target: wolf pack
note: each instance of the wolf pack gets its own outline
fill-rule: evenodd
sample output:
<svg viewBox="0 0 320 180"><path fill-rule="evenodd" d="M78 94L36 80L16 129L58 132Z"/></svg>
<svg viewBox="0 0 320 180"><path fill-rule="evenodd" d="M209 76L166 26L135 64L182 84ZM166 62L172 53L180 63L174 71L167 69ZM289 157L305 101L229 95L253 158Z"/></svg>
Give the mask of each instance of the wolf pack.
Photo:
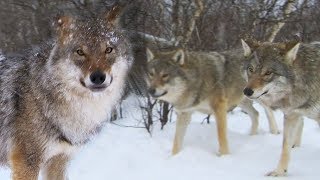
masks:
<svg viewBox="0 0 320 180"><path fill-rule="evenodd" d="M119 22L124 7L116 6L99 18L83 19L64 15L55 21L56 38L25 56L7 56L0 61L0 164L11 168L13 180L37 180L41 171L43 179L52 180L66 180L68 162L77 149L92 139L103 127L114 108L120 101L124 91L127 77L134 60L131 49L131 45ZM227 131L227 113L236 107L241 108L252 120L250 135L258 134L259 113L253 106L254 102L260 104L265 110L269 122L270 134L280 134L273 111L277 109L284 113L282 152L277 167L272 171L268 172L266 176L286 176L292 148L300 146L303 129L303 116L320 122L320 75L317 71L320 67L320 43L302 43L299 39L283 42L260 42L252 38L238 39L243 47L221 52L194 52L181 48L173 48L169 50L146 49L147 66L145 79L149 96L172 104L177 115L175 133L172 150L173 156L181 151L185 134L193 112L197 111L215 116L220 156L230 153Z"/></svg>

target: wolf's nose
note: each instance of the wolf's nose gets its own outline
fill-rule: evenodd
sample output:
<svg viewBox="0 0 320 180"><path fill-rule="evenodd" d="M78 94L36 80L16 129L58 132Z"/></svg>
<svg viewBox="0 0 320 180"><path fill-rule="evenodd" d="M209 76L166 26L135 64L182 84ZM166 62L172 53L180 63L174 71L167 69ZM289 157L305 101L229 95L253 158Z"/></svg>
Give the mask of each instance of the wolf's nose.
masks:
<svg viewBox="0 0 320 180"><path fill-rule="evenodd" d="M90 76L90 79L93 84L96 85L100 85L105 81L106 77L106 76L103 72L99 71L97 71L93 72Z"/></svg>
<svg viewBox="0 0 320 180"><path fill-rule="evenodd" d="M245 88L243 91L244 94L249 97L253 95L252 94L255 92L250 88Z"/></svg>
<svg viewBox="0 0 320 180"><path fill-rule="evenodd" d="M154 88L149 88L148 90L149 94L154 95L156 91Z"/></svg>

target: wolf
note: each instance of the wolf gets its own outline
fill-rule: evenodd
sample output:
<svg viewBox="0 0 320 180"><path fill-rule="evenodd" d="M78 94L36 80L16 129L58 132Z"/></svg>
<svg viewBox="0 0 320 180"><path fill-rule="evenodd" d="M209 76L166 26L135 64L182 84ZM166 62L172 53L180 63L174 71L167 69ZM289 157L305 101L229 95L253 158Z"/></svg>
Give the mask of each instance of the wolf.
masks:
<svg viewBox="0 0 320 180"><path fill-rule="evenodd" d="M69 16L62 16L56 21L57 33L53 43L46 43L28 56L14 57L7 57L0 64L0 165L8 165L12 169L12 180L36 180L41 169L43 179L67 179L66 168L69 160L77 149L87 143L102 128L111 112L117 104L122 95L122 90L125 84L125 80L133 60L129 44L125 35L122 31L118 21L124 6L116 5L101 18L77 18Z"/></svg>
<svg viewBox="0 0 320 180"><path fill-rule="evenodd" d="M279 109L283 111L284 115L284 127L282 151L280 160L276 169L266 174L269 176L285 176L287 172L290 156L291 147L299 146L301 142L301 135L303 127L303 120L302 116L306 116L319 122L320 118L320 94L319 90L320 86L320 77L319 73L320 63L320 44L316 43L306 44L302 43L297 39L291 41L275 43L263 42L259 42L253 39L241 40L244 52L244 70L247 78L247 82L243 92L248 98L258 101L274 109Z"/></svg>
<svg viewBox="0 0 320 180"><path fill-rule="evenodd" d="M153 52L148 47L146 51L148 61L147 66L147 84L150 95L157 99L168 102L175 107L177 114L176 131L172 150L172 154L177 154L181 149L186 130L191 118L191 114L195 111L199 111L206 114L214 114L217 124L219 147L219 155L229 154L229 150L227 136L227 127L226 120L227 112L237 106L238 106L249 115L252 121L251 134L256 134L258 125L258 112L254 109L250 100L244 97L242 90L245 85L245 80L241 75L240 67L242 62L237 53L233 53L227 52L223 53L213 52L191 52L181 49ZM274 121L272 128L277 132Z"/></svg>

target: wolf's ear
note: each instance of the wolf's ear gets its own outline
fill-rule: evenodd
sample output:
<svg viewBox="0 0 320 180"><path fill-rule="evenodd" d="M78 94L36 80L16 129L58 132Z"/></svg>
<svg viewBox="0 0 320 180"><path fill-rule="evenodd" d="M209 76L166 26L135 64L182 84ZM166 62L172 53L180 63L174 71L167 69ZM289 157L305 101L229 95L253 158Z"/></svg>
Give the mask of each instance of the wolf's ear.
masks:
<svg viewBox="0 0 320 180"><path fill-rule="evenodd" d="M72 17L66 16L62 16L57 18L56 19L54 23L54 27L55 26L58 37L58 40L62 43L63 43L69 40L70 36L72 33L72 29L75 28L75 21Z"/></svg>
<svg viewBox="0 0 320 180"><path fill-rule="evenodd" d="M292 41L294 42L290 42L286 43L286 49L285 60L290 64L292 64L296 58L300 45L300 42L298 41Z"/></svg>
<svg viewBox="0 0 320 180"><path fill-rule="evenodd" d="M152 51L148 48L146 48L146 52L147 60L148 62L154 59L154 55Z"/></svg>
<svg viewBox="0 0 320 180"><path fill-rule="evenodd" d="M72 17L66 16L60 16L62 17L58 17L54 23L55 26L57 27L58 31L65 31L73 28L74 19Z"/></svg>
<svg viewBox="0 0 320 180"><path fill-rule="evenodd" d="M180 65L184 65L185 63L185 55L183 50L182 49L178 49L180 50L176 51L172 58L174 61L175 62L179 64Z"/></svg>
<svg viewBox="0 0 320 180"><path fill-rule="evenodd" d="M252 52L251 49L247 43L242 39L241 40L242 45L244 52L244 56L246 57L250 56Z"/></svg>
<svg viewBox="0 0 320 180"><path fill-rule="evenodd" d="M259 47L259 42L255 41L257 40L250 39L246 39L248 40L241 39L242 46L244 51L244 56L246 57L250 56L257 47Z"/></svg>
<svg viewBox="0 0 320 180"><path fill-rule="evenodd" d="M122 13L125 7L126 6L122 5L118 4L119 5L115 5L111 10L106 13L105 18L106 21L109 27L110 25L111 27L115 26L119 24L119 20Z"/></svg>

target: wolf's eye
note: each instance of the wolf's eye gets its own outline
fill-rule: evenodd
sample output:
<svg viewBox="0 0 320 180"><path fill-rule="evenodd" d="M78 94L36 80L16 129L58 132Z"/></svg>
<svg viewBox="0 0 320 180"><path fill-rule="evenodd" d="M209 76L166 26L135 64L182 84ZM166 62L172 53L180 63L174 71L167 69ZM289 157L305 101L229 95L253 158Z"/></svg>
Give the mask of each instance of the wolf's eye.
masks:
<svg viewBox="0 0 320 180"><path fill-rule="evenodd" d="M113 50L113 48L111 47L107 47L105 51L106 54L110 54Z"/></svg>
<svg viewBox="0 0 320 180"><path fill-rule="evenodd" d="M76 50L76 51L79 56L84 56L85 54L83 50L79 49Z"/></svg>
<svg viewBox="0 0 320 180"><path fill-rule="evenodd" d="M150 72L148 73L150 77L154 76L154 73L152 72Z"/></svg>
<svg viewBox="0 0 320 180"><path fill-rule="evenodd" d="M248 67L248 71L252 73L253 72L253 68L254 67L250 66Z"/></svg>
<svg viewBox="0 0 320 180"><path fill-rule="evenodd" d="M168 78L169 76L169 74L163 74L162 77L164 79Z"/></svg>
<svg viewBox="0 0 320 180"><path fill-rule="evenodd" d="M271 75L273 73L270 71L266 71L265 74L267 76Z"/></svg>

